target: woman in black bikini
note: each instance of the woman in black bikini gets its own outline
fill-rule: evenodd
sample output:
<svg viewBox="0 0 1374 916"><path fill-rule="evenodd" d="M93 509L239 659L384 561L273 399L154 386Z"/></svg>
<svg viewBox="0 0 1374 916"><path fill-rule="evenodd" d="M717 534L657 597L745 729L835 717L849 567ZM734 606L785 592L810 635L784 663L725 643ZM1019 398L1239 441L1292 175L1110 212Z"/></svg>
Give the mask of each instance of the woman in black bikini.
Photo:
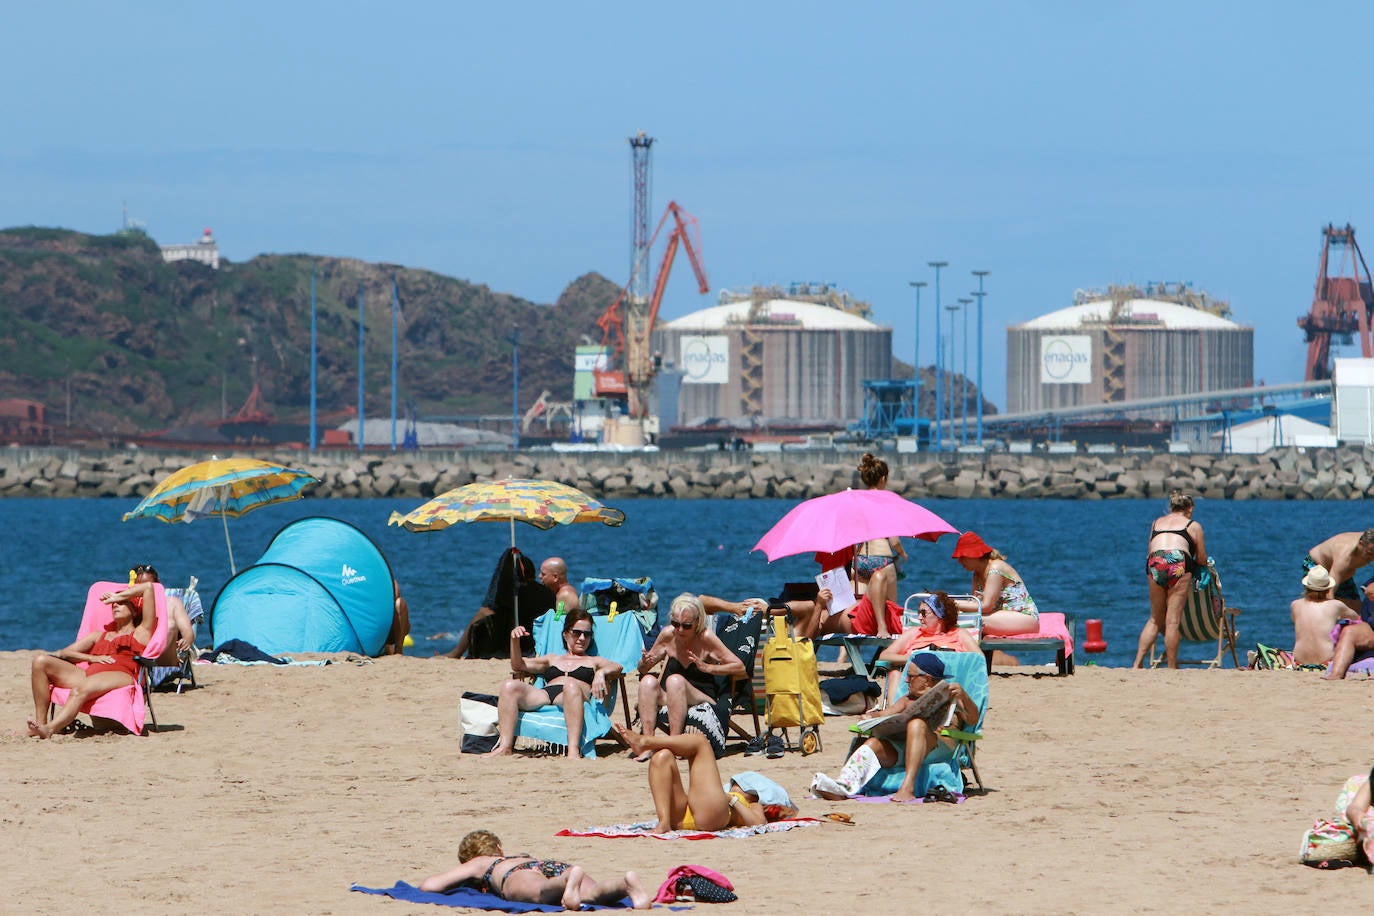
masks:
<svg viewBox="0 0 1374 916"><path fill-rule="evenodd" d="M512 670L517 677L506 681L500 690L498 700L498 741L488 756L512 755L518 712L552 704L562 707L567 725L569 757L581 757L580 745L584 716L584 703L588 697L599 700L606 695L608 679L622 674L622 667L618 663L588 654L593 634L592 618L585 610L575 609L564 614L563 639L567 652L560 655L550 654L527 659L521 656L520 639L528 633L523 626L518 626L511 631L510 657ZM519 676L544 676L545 686L539 689Z"/></svg>
<svg viewBox="0 0 1374 916"><path fill-rule="evenodd" d="M442 893L464 884L470 884L482 891L508 901L562 906L566 910L578 910L583 903L613 905L628 896L635 909L648 909L652 901L634 872L626 872L623 878L599 883L589 877L581 867L553 860L540 860L526 854L504 855L498 837L485 829L465 835L459 846L459 865L424 879L419 886L422 891Z"/></svg>
<svg viewBox="0 0 1374 916"><path fill-rule="evenodd" d="M669 735L683 734L688 707L704 702L714 702L721 687L716 679L744 675L744 663L708 628L704 606L700 598L689 592L675 598L670 608L670 619L651 648L643 653L638 669L639 674L638 703L642 734L653 734L660 705L668 707ZM661 677L647 672L666 660ZM643 749L635 758L643 762L650 758L652 751Z"/></svg>
<svg viewBox="0 0 1374 916"><path fill-rule="evenodd" d="M1202 526L1192 519L1194 505L1192 497L1176 489L1169 497L1169 512L1152 523L1148 542L1147 573L1149 580L1150 615L1139 638L1137 655L1132 667L1143 667L1145 658L1153 649L1159 632L1164 632L1166 665L1177 670L1181 620L1193 581L1193 570L1206 565L1208 560Z"/></svg>

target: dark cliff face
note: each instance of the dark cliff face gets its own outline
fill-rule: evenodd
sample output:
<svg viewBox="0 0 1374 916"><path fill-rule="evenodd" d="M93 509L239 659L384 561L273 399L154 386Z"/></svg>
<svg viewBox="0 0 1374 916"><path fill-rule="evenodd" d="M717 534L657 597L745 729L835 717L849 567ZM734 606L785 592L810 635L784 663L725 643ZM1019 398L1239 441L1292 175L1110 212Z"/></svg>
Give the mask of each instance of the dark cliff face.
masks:
<svg viewBox="0 0 1374 916"><path fill-rule="evenodd" d="M74 426L128 433L220 418L223 407L234 413L257 381L267 406L279 419L306 414L309 402L310 286L315 271L318 346L317 383L320 410L328 413L357 405L359 290L363 292L368 413L390 411L392 277L399 293L397 400L413 399L421 415L507 412L511 404L511 330L519 325L522 408L546 388L559 400L571 397L574 348L584 334L599 342L595 319L617 295L617 286L593 273L572 281L554 305L540 305L469 282L428 272L353 260L302 255L267 255L239 264L222 261L219 271L191 262L163 263L158 246L144 234L93 236L62 230L28 228L0 231L0 396L32 399L48 404L50 421L64 417L69 397Z"/></svg>

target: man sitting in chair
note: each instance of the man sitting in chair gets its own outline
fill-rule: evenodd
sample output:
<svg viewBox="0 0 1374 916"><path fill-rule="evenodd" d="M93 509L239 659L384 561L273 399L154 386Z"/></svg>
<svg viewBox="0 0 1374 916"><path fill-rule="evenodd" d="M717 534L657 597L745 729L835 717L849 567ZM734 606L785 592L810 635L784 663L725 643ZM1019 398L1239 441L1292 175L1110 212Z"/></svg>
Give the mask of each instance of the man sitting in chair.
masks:
<svg viewBox="0 0 1374 916"><path fill-rule="evenodd" d="M819 797L834 800L859 795L866 784L882 769L903 765L904 773L899 790L890 798L897 802L913 800L917 773L923 761L936 748L941 728L977 722L979 714L977 705L958 683L948 679L943 661L934 653L919 652L911 656L907 672L908 694L887 707L886 713L898 723L903 712L912 715L899 733L885 737L869 737L849 758L835 779L821 773L815 774L811 787ZM936 694L922 703L926 694L937 689L948 694L947 700Z"/></svg>
<svg viewBox="0 0 1374 916"><path fill-rule="evenodd" d="M548 557L539 567L539 581L554 593L556 602L562 602L564 612L580 608L580 597L576 588L569 582L566 562L560 557Z"/></svg>
<svg viewBox="0 0 1374 916"><path fill-rule="evenodd" d="M167 645L155 664L160 667L175 667L180 665L183 657L194 650L196 630L178 590L166 589L165 594L168 620ZM138 565L131 568L134 581L130 584L159 583L160 579L156 569L150 565Z"/></svg>

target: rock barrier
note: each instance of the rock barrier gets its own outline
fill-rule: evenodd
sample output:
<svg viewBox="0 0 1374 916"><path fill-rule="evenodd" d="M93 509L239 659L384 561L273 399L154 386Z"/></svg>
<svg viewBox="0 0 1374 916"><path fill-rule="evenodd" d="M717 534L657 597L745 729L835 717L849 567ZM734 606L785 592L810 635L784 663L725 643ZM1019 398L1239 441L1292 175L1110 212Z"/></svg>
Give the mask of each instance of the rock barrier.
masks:
<svg viewBox="0 0 1374 916"><path fill-rule="evenodd" d="M469 482L515 476L558 480L606 501L639 498L768 498L803 499L859 485L855 469L861 452L826 450L767 452L572 453L536 452L252 452L250 456L306 469L322 481L305 492L308 498L388 498L422 500ZM891 465L889 488L911 498L1100 499L1159 498L1175 489L1212 499L1363 499L1374 495L1374 447L1348 446L1331 449L1282 448L1259 455L1218 455L1153 453L1052 455L1034 454L882 455ZM141 451L95 452L64 449L12 448L0 451L0 497L107 497L137 501L170 472L208 456Z"/></svg>

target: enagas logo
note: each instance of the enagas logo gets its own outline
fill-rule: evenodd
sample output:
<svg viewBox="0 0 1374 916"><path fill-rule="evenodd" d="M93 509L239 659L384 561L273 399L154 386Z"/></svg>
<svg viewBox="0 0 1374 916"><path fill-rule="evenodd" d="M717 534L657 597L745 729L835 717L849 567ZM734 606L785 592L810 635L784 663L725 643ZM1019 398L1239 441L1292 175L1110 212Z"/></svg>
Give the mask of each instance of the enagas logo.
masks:
<svg viewBox="0 0 1374 916"><path fill-rule="evenodd" d="M345 586L366 581L366 577L350 566L346 562L341 567L341 585Z"/></svg>
<svg viewBox="0 0 1374 916"><path fill-rule="evenodd" d="M1043 370L1048 381L1064 381L1076 374L1075 370L1086 366L1089 361L1089 355L1070 346L1069 342L1062 339L1046 341L1042 355Z"/></svg>
<svg viewBox="0 0 1374 916"><path fill-rule="evenodd" d="M688 379L701 380L720 373L715 367L724 367L727 358L724 353L713 350L708 341L702 337L684 341L682 352L683 370Z"/></svg>

